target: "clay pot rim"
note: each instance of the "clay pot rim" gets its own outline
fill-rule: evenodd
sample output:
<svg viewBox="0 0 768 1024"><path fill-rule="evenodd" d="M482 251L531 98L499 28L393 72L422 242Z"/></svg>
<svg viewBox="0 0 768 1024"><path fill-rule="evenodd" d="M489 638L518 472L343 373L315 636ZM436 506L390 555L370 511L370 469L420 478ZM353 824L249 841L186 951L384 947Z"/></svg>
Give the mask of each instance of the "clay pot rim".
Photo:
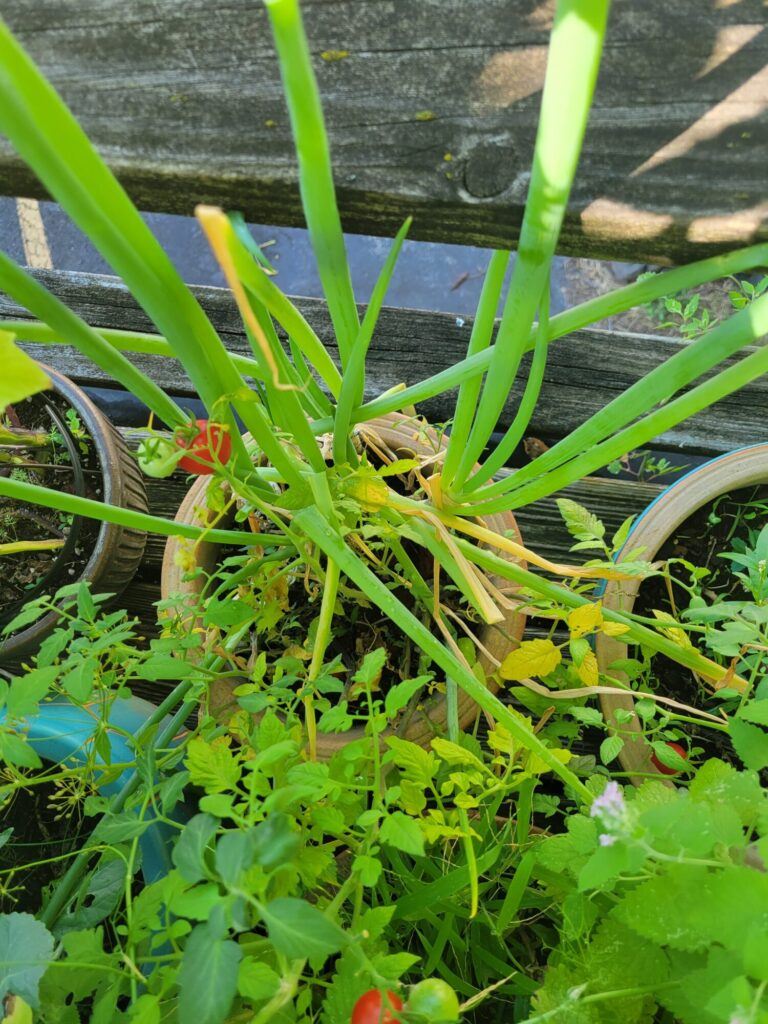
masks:
<svg viewBox="0 0 768 1024"><path fill-rule="evenodd" d="M623 555L638 547L646 547L642 557L651 561L669 537L699 509L720 495L754 485L768 484L768 442L761 442L721 455L691 470L664 490L648 505L635 522L617 558L620 563ZM634 710L634 699L624 691L617 691L617 695L602 694L598 697L611 732L624 736L625 744L618 756L622 767L628 772L654 776L669 785L674 785L673 779L657 770L650 760L652 749L642 738L642 730L636 717L627 724L615 724L615 711L621 709ZM609 581L603 592L603 605L613 610L632 610L641 580ZM627 646L618 638L608 638L599 633L595 644L600 670L627 653ZM641 784L645 779L638 775L631 779L635 785Z"/></svg>
<svg viewBox="0 0 768 1024"><path fill-rule="evenodd" d="M135 490L129 495L126 467L131 458L115 428L87 394L71 379L46 364L38 363L39 367L52 379L54 392L63 397L79 415L95 447L100 466L103 490L102 499L106 504L135 508L147 512L146 494L138 501ZM102 521L91 553L79 577L71 582L87 581L93 583L97 582L110 571L122 539L129 534L146 538L145 533L113 523ZM59 619L57 612L50 612L30 625L0 641L0 661L8 662L29 656L54 628ZM136 466L134 477L143 491L140 472ZM140 552L136 548L136 568L144 545Z"/></svg>

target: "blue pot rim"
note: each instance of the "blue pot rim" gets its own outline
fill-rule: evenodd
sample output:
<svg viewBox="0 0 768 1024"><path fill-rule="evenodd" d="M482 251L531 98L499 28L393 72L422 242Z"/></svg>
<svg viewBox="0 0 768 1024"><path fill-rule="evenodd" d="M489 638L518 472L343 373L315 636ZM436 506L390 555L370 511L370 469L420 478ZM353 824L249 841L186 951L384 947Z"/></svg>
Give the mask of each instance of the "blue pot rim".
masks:
<svg viewBox="0 0 768 1024"><path fill-rule="evenodd" d="M632 525L622 547L615 554L613 560L618 561L633 535L638 528L660 502L666 499L670 492L684 485L695 475L708 471L711 467L740 454L762 448L768 448L768 442L758 442L752 445L744 446L708 460L700 465L693 468L663 489L644 509L638 516ZM609 581L603 580L595 592L596 597L603 597Z"/></svg>
<svg viewBox="0 0 768 1024"><path fill-rule="evenodd" d="M94 718L87 705L78 706L63 698L58 698L40 705L39 713L26 718L26 739L42 759L54 763L69 761L84 763L93 732ZM136 736L152 713L156 710L156 706L138 697L113 699L110 708L109 722L116 728L106 731L110 743L111 759L114 763L132 762L135 757L130 737ZM152 821L139 838L142 855L141 873L147 884L162 878L172 869L171 850L174 831L162 822ZM102 794L108 796L115 795L133 772L126 768L117 778L100 788ZM0 710L0 723L6 718L5 710Z"/></svg>

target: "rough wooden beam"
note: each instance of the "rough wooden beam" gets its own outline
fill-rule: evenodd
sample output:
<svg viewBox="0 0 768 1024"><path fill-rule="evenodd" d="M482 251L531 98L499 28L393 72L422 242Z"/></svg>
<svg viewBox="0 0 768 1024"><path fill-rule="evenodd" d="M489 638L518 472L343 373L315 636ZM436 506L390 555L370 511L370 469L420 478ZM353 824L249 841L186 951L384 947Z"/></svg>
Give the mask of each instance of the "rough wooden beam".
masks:
<svg viewBox="0 0 768 1024"><path fill-rule="evenodd" d="M596 331L581 331L552 344L542 393L530 426L530 433L549 442L566 434L679 348L679 342L653 336ZM384 309L369 353L366 398L371 399L399 382L414 383L455 363L464 356L472 322L455 316L410 310ZM755 442L764 436L768 407L768 379L761 379L656 439L656 447L698 454L717 454ZM152 331L150 322L117 279L92 275L38 270L35 275L93 326ZM239 316L228 291L216 288L193 288L230 351L249 354ZM30 353L88 386L111 385L101 370L88 364L77 351L68 347L29 345ZM178 363L157 357L137 356L131 358L165 388L180 395L192 395L192 386ZM299 307L335 356L333 336L326 308L319 300L298 299ZM424 402L420 409L436 423L452 417L455 392ZM522 390L518 383L509 398L499 424L499 430L509 425ZM0 294L0 319L22 316L25 312Z"/></svg>
<svg viewBox="0 0 768 1024"><path fill-rule="evenodd" d="M407 214L414 214L413 238L503 247L515 245L527 186L553 0L303 0L304 13L328 120L345 228L351 231L392 236ZM614 0L606 51L579 171L560 245L562 252L614 258L680 261L768 236L765 168L768 163L768 34L762 0L642 0ZM189 214L198 201L240 209L254 222L301 225L292 147L265 10L253 0L229 0L212 8L206 0L5 0L3 16L61 92L141 208ZM4 143L0 147L0 189L8 194L41 196L41 188Z"/></svg>

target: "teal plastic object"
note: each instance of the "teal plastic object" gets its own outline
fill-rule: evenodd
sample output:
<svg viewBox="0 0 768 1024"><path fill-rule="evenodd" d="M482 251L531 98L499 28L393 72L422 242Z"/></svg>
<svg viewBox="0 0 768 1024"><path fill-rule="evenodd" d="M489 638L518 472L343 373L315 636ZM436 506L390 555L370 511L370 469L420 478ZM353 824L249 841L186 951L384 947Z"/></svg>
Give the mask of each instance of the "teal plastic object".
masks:
<svg viewBox="0 0 768 1024"><path fill-rule="evenodd" d="M94 713L87 707L77 706L64 699L58 699L41 705L39 714L25 719L28 729L26 737L41 759L54 764L65 762L84 763L94 727ZM115 729L108 732L112 763L124 763L134 760L132 745L127 735L136 736L156 708L149 702L137 697L113 700L110 711L110 724ZM149 884L165 876L172 869L171 848L174 831L163 823L155 820L144 832L139 839L142 855L141 870L145 883ZM117 793L133 773L127 768L118 778L100 788L99 792L107 797ZM183 819L187 817L179 804L173 816ZM0 723L5 719L5 712L0 710Z"/></svg>

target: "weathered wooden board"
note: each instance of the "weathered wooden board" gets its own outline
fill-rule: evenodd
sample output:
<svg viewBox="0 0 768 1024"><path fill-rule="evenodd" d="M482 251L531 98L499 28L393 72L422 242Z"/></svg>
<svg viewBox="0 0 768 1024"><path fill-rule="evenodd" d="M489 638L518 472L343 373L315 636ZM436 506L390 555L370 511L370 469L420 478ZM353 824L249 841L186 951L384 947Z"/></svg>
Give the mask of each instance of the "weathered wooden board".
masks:
<svg viewBox="0 0 768 1024"><path fill-rule="evenodd" d="M552 344L542 394L530 427L530 433L548 442L563 436L638 379L645 372L676 351L679 343L661 337L583 330ZM464 356L472 322L454 316L410 310L384 309L369 353L366 398L370 399L399 382L414 383L453 364ZM698 454L717 454L764 439L768 417L768 380L760 380L658 438L655 447ZM94 326L151 330L151 324L117 279L82 274L38 270L37 277ZM237 311L227 290L196 287L195 292L230 350L249 353ZM78 352L66 347L29 345L30 353L88 386L109 383L101 370L88 364ZM181 395L191 394L191 385L178 364L163 358L132 357L167 390ZM301 310L334 354L333 334L324 304L318 300L298 299ZM421 410L437 423L451 418L455 393L449 393L424 403ZM509 424L522 388L514 388L499 424L500 429ZM24 311L0 294L0 319L21 316Z"/></svg>
<svg viewBox="0 0 768 1024"><path fill-rule="evenodd" d="M304 15L328 119L344 223L349 231L393 235L407 213L416 216L411 237L503 247L516 243L528 178L553 0L303 0ZM257 0L130 0L5 0L2 14L66 99L141 208L189 214L197 202L211 202L242 210L254 222L301 225L290 135L266 13ZM768 235L765 168L768 163L768 34L761 0L614 0L606 50L585 147L561 242L562 252L618 258L681 261ZM0 189L11 195L41 195L41 188L5 144L0 147Z"/></svg>

